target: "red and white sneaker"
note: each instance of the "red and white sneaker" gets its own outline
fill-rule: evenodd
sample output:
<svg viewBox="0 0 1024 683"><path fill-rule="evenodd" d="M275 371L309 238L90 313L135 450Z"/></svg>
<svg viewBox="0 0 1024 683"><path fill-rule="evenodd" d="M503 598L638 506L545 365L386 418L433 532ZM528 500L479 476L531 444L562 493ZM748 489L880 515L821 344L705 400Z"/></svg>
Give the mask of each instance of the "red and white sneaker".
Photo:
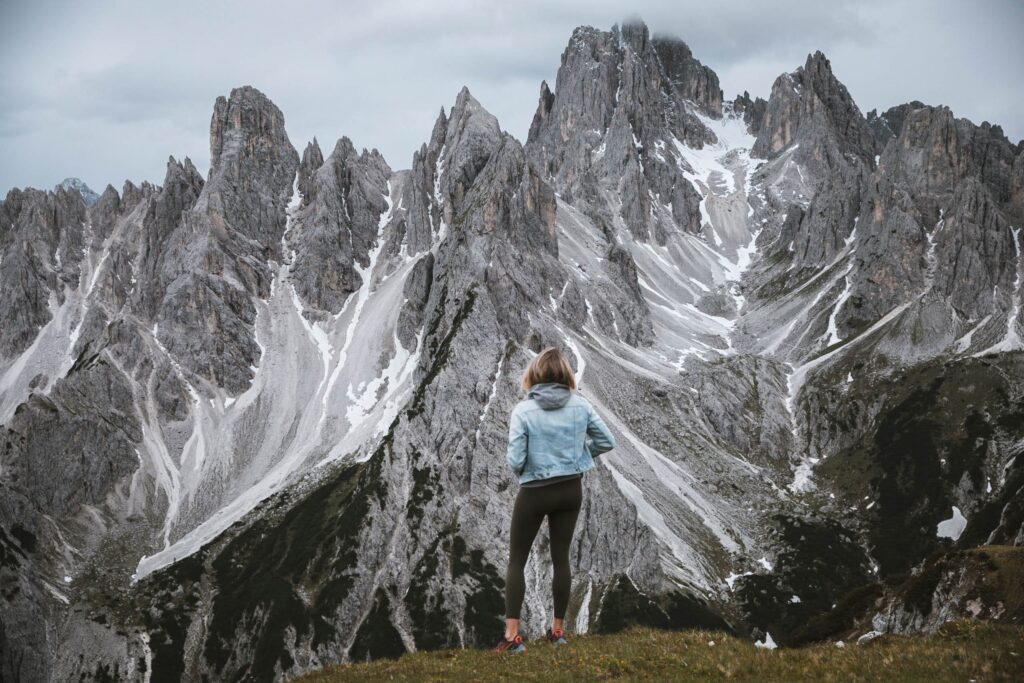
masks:
<svg viewBox="0 0 1024 683"><path fill-rule="evenodd" d="M517 634L513 639L509 640L503 637L491 651L498 652L522 653L526 650L523 636L521 634Z"/></svg>
<svg viewBox="0 0 1024 683"><path fill-rule="evenodd" d="M568 642L562 629L548 629L545 638L551 643L557 645L567 645Z"/></svg>

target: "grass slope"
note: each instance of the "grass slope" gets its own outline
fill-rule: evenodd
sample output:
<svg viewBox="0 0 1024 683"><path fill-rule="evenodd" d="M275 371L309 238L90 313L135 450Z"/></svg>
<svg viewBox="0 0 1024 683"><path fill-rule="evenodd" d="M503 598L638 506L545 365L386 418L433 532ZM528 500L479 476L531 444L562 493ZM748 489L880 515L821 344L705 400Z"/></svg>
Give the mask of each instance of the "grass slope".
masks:
<svg viewBox="0 0 1024 683"><path fill-rule="evenodd" d="M863 645L849 644L841 648L832 643L770 651L756 648L752 643L716 632L633 629L614 635L576 637L567 648L530 642L522 655L498 655L476 649L410 653L400 659L336 666L300 679L305 683L352 681L438 681L521 680L564 681L611 679L635 680L838 681L1012 681L1024 677L1024 627L961 622L945 624L936 635L928 637L881 636Z"/></svg>

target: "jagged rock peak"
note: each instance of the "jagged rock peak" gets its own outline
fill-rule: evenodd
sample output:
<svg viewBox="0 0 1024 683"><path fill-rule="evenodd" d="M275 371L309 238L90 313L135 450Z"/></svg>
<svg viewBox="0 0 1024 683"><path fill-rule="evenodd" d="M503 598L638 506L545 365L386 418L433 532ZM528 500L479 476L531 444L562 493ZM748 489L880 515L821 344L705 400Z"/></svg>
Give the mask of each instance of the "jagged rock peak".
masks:
<svg viewBox="0 0 1024 683"><path fill-rule="evenodd" d="M458 95L448 118L448 138L452 138L452 133L458 134L467 133L484 135L490 138L500 137L501 132L497 118L483 107L472 95L467 87L463 86Z"/></svg>
<svg viewBox="0 0 1024 683"><path fill-rule="evenodd" d="M353 164L356 161L363 163L369 162L387 166L383 157L377 149L368 150L364 147L360 152L348 136L342 136L337 142L330 158L341 158L350 159ZM387 173L390 174L390 168ZM303 158L305 161L305 154Z"/></svg>
<svg viewBox="0 0 1024 683"><path fill-rule="evenodd" d="M89 208L89 213L94 225L111 227L115 219L120 213L122 209L121 198L115 189L109 183L98 198Z"/></svg>
<svg viewBox="0 0 1024 683"><path fill-rule="evenodd" d="M619 46L627 46L639 53L643 52L648 46L650 39L650 34L646 24L640 17L635 16L624 19L620 24L613 25L611 32L619 41Z"/></svg>
<svg viewBox="0 0 1024 683"><path fill-rule="evenodd" d="M496 118L475 99L467 88L462 87L448 116L443 140L444 152L440 161L444 166L443 189L448 196L458 201L501 143L502 132Z"/></svg>
<svg viewBox="0 0 1024 683"><path fill-rule="evenodd" d="M114 185L108 183L106 187L99 197L98 202L120 201L120 195L113 186Z"/></svg>
<svg viewBox="0 0 1024 683"><path fill-rule="evenodd" d="M186 156L183 161L179 162L174 156L170 156L167 161L164 181L161 187L165 189L177 184L185 184L191 186L196 186L201 188L204 182L203 178L192 162L190 158Z"/></svg>
<svg viewBox="0 0 1024 683"><path fill-rule="evenodd" d="M694 57L691 49L682 39L671 35L655 35L651 42L660 61L666 76L678 92L685 98L697 103L705 113L717 117L722 115L723 95L717 74Z"/></svg>
<svg viewBox="0 0 1024 683"><path fill-rule="evenodd" d="M767 101L760 97L752 98L748 91L744 91L742 95L737 96L732 103L732 111L738 115L741 115L748 129L752 134L756 135L762 126L767 106Z"/></svg>
<svg viewBox="0 0 1024 683"><path fill-rule="evenodd" d="M312 141L308 143L302 155L301 162L302 167L312 171L317 169L323 162L324 156L315 136Z"/></svg>
<svg viewBox="0 0 1024 683"><path fill-rule="evenodd" d="M947 106L933 107L911 103L890 110L883 115L895 134L895 143L885 146L880 161L894 178L902 178L915 196L928 195L941 201L967 193L964 181L973 177L986 186L994 200L1008 210L1013 222L1024 220L1024 150L1007 139L1001 128L985 122L978 125L966 119L958 119ZM929 206L927 212L937 218L938 206Z"/></svg>
<svg viewBox="0 0 1024 683"><path fill-rule="evenodd" d="M138 187L130 180L125 180L121 193L122 201L127 204L134 205L143 198L143 189Z"/></svg>
<svg viewBox="0 0 1024 683"><path fill-rule="evenodd" d="M551 91L545 79L541 84L538 105L530 127L527 139L529 140L535 138L551 111L555 97Z"/></svg>
<svg viewBox="0 0 1024 683"><path fill-rule="evenodd" d="M302 155L298 171L298 187L303 199L303 204L308 204L315 196L317 184L312 181L313 174L323 165L324 161L323 153L315 136L312 141L308 143Z"/></svg>
<svg viewBox="0 0 1024 683"><path fill-rule="evenodd" d="M927 106L923 103L917 100L892 107L880 114L874 109L867 113L866 120L870 130L875 138L877 149L881 150L889 140L899 136L903 124L908 114L913 111Z"/></svg>
<svg viewBox="0 0 1024 683"><path fill-rule="evenodd" d="M774 82L762 125L753 150L753 155L771 158L779 154L801 139L816 139L820 141L826 137L833 138L841 153L852 153L870 162L875 152L873 137L865 119L846 88L834 75L829 61L822 52L818 51L809 55L804 65L792 72L780 75Z"/></svg>
<svg viewBox="0 0 1024 683"><path fill-rule="evenodd" d="M290 146L285 130L283 114L277 106L264 94L252 86L244 86L232 89L229 98L217 97L211 121L210 137L211 151L211 172L218 167L226 146L232 138L245 139L263 139L272 144L283 143Z"/></svg>

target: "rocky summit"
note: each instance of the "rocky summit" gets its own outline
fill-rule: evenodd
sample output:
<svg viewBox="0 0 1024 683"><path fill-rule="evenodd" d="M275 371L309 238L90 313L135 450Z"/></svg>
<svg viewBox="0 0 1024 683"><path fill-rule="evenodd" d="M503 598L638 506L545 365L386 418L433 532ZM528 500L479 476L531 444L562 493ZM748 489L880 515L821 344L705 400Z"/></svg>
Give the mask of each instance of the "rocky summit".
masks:
<svg viewBox="0 0 1024 683"><path fill-rule="evenodd" d="M215 100L210 126L210 172L204 178L189 159L169 158L163 183L107 187L97 198L72 181L50 191L11 189L0 207L0 680L282 680L328 665L421 650L486 645L500 633L510 510L517 488L502 456L521 371L538 349L557 344L571 357L582 392L604 417L619 443L585 479L585 501L573 547L574 587L567 621L575 633L616 631L626 626L711 628L785 645L883 632L932 632L949 618L1024 619L1013 573L1024 537L1024 325L1022 319L1024 144L1008 140L999 126L959 119L947 108L914 102L864 116L821 52L775 80L769 99L723 97L717 75L682 42L631 21L606 31L582 26L569 38L554 85L543 83L528 138L518 141L464 88L402 170L347 139L295 148L280 109L248 85ZM542 633L551 572L543 533L527 569L526 630Z"/></svg>

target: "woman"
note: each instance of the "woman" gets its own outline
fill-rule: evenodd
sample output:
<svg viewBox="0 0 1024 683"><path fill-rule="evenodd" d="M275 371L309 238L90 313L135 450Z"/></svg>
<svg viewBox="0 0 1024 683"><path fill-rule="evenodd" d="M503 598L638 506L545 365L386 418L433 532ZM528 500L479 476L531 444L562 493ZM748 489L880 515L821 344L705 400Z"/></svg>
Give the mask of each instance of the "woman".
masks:
<svg viewBox="0 0 1024 683"><path fill-rule="evenodd" d="M520 610L525 590L524 569L533 542L543 520L547 516L554 570L552 584L554 619L545 636L554 644L566 644L563 625L571 588L569 551L582 499L582 474L594 467L593 457L614 449L614 439L594 408L575 391L576 381L571 367L559 348L552 347L544 350L533 359L523 375L521 385L529 395L513 409L510 418L507 462L518 478L520 486L512 514L509 561L506 578L506 627L504 636L495 647L495 651L523 652L525 648L519 629Z"/></svg>

